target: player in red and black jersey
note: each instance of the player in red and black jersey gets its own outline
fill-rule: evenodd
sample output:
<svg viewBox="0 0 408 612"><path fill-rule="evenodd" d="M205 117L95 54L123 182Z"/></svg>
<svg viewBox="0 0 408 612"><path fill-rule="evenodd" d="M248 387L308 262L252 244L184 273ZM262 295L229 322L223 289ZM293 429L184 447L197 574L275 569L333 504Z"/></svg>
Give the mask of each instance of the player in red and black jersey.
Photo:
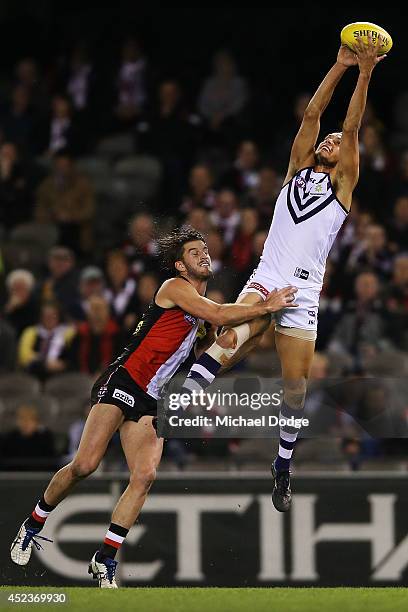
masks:
<svg viewBox="0 0 408 612"><path fill-rule="evenodd" d="M292 306L296 289L290 286L271 293L264 302L257 304L218 304L204 297L208 280L211 275L211 261L205 241L201 234L190 227L173 233L161 239L161 251L164 262L178 275L163 283L135 330L132 340L119 357L96 382L92 391L92 408L88 417L77 453L72 461L55 474L33 512L23 523L11 547L11 560L20 565L27 565L33 544L39 545L36 539L49 514L69 493L76 484L96 470L114 433L119 430L121 442L130 472L129 484L116 505L104 542L90 562L89 571L103 588L116 588L115 573L117 562L113 559L139 514L155 476L162 452L163 440L157 436L152 423L157 411L157 400L162 386L168 381L188 355L195 342L199 325L206 320L215 327L245 324L251 327L264 324L270 313ZM210 333L206 344L212 344L215 335Z"/></svg>

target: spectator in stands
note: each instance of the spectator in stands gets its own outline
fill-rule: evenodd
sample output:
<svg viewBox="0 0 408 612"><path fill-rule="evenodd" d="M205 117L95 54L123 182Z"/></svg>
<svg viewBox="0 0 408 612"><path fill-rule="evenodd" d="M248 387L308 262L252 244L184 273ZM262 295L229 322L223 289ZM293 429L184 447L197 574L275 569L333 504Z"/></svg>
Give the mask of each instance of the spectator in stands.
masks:
<svg viewBox="0 0 408 612"><path fill-rule="evenodd" d="M388 311L393 315L390 319L389 335L397 347L408 352L408 254L401 254L394 259L393 266L393 273L391 281L386 290L385 295L386 306Z"/></svg>
<svg viewBox="0 0 408 612"><path fill-rule="evenodd" d="M238 148L237 157L233 165L222 177L220 181L220 185L233 191L238 194L252 194L256 189L259 183L259 153L257 145L253 141L245 140L240 143Z"/></svg>
<svg viewBox="0 0 408 612"><path fill-rule="evenodd" d="M126 255L119 250L109 252L106 262L106 269L108 285L105 291L105 296L110 305L113 317L121 329L125 332L133 331L135 326L139 309L139 304L136 291L136 282L130 275L130 267Z"/></svg>
<svg viewBox="0 0 408 612"><path fill-rule="evenodd" d="M255 235L253 240L253 244L254 258L253 263L259 262L259 258L261 257L266 239L268 234L267 230L259 230Z"/></svg>
<svg viewBox="0 0 408 612"><path fill-rule="evenodd" d="M17 148L15 144L10 142L4 142L0 148L0 225L9 230L13 228L17 225L29 221L32 215L32 195L26 169L21 162Z"/></svg>
<svg viewBox="0 0 408 612"><path fill-rule="evenodd" d="M333 277L334 267L332 260L330 258L327 262L323 283L322 291L320 296L318 317L319 323L319 332L316 341L316 350L321 351L325 350L335 328L342 314L343 305L343 301Z"/></svg>
<svg viewBox="0 0 408 612"><path fill-rule="evenodd" d="M273 215L274 210L277 197L282 186L282 181L275 171L272 167L265 166L259 170L259 180L257 184L243 199L243 205L253 207L258 211L259 217L259 227L262 229L269 229Z"/></svg>
<svg viewBox="0 0 408 612"><path fill-rule="evenodd" d="M67 72L64 76L64 87L71 98L73 107L77 113L81 113L87 110L90 106L93 82L95 77L93 64L90 58L89 51L85 43L78 43L73 49L70 57L69 64L67 68Z"/></svg>
<svg viewBox="0 0 408 612"><path fill-rule="evenodd" d="M25 328L20 338L18 350L18 361L21 368L42 380L46 379L55 374L61 373L67 369L67 358L68 348L74 334L74 328L63 323L60 310L57 304L52 302L45 302L41 308L39 324Z"/></svg>
<svg viewBox="0 0 408 612"><path fill-rule="evenodd" d="M394 205L393 214L388 224L388 232L391 248L395 251L406 249L408 248L408 195L398 197Z"/></svg>
<svg viewBox="0 0 408 612"><path fill-rule="evenodd" d="M358 184L356 188L356 196L362 201L369 202L370 210L380 218L384 218L384 202L386 182L386 173L388 170L389 160L378 129L372 125L366 125L361 129L360 144L360 176Z"/></svg>
<svg viewBox="0 0 408 612"><path fill-rule="evenodd" d="M104 275L101 269L95 266L86 266L81 272L79 282L79 300L74 304L69 313L74 320L78 322L86 320L89 307L89 298L95 295L98 296L103 296L105 291L105 282Z"/></svg>
<svg viewBox="0 0 408 612"><path fill-rule="evenodd" d="M238 209L238 203L236 194L232 191L227 189L222 189L217 195L216 202L214 210L210 214L210 220L212 224L217 230L221 232L225 245L229 247L233 242L240 220L240 213Z"/></svg>
<svg viewBox="0 0 408 612"><path fill-rule="evenodd" d="M181 213L188 213L196 208L201 208L206 210L210 210L214 207L215 201L215 192L213 188L214 182L214 178L210 169L208 166L202 164L198 164L191 169L189 179L189 191L184 197L180 209Z"/></svg>
<svg viewBox="0 0 408 612"><path fill-rule="evenodd" d="M304 113L311 99L311 94L307 92L301 92L294 100L292 110L292 116L289 121L281 125L267 125L262 126L264 131L270 132L270 138L273 142L273 157L274 163L279 173L286 174L289 157L294 138L300 126L303 119Z"/></svg>
<svg viewBox="0 0 408 612"><path fill-rule="evenodd" d="M41 74L36 60L31 57L25 57L18 62L15 67L15 84L24 88L30 97L30 102L35 112L40 114L46 110L49 103L47 83Z"/></svg>
<svg viewBox="0 0 408 612"><path fill-rule="evenodd" d="M188 174L196 143L196 131L195 118L187 111L181 88L178 82L174 80L166 80L159 84L158 93L158 104L151 112L145 115L138 125L138 148L160 159L162 169L161 200L166 203L166 212L169 207L178 209L186 185Z"/></svg>
<svg viewBox="0 0 408 612"><path fill-rule="evenodd" d="M94 191L90 180L76 169L73 159L67 150L61 150L54 155L52 174L41 183L37 192L37 201L35 217L38 222L53 222L58 226L60 234L59 243L70 248L79 253L90 253L93 245L92 220L95 213L95 204Z"/></svg>
<svg viewBox="0 0 408 612"><path fill-rule="evenodd" d="M13 89L9 108L0 119L0 126L6 141L15 143L23 153L28 153L32 152L34 131L36 120L34 112L31 106L30 93L23 85L16 85Z"/></svg>
<svg viewBox="0 0 408 612"><path fill-rule="evenodd" d="M212 264L212 269L215 276L222 271L224 264L223 262L224 258L225 245L222 236L218 230L213 229L208 232L206 237L207 245L211 256Z"/></svg>
<svg viewBox="0 0 408 612"><path fill-rule="evenodd" d="M137 286L137 296L139 303L139 316L143 313L153 299L154 295L157 290L159 286L159 281L157 275L153 273L144 273L139 279Z"/></svg>
<svg viewBox="0 0 408 612"><path fill-rule="evenodd" d="M54 438L52 432L41 424L38 411L35 407L28 405L23 405L18 408L16 416L16 425L14 429L3 435L0 441L0 461L1 469L9 471L41 471L54 470L57 466Z"/></svg>
<svg viewBox="0 0 408 612"><path fill-rule="evenodd" d="M240 215L240 222L231 249L231 264L233 268L239 272L247 272L253 258L253 240L258 228L258 214L256 210L252 208L242 208Z"/></svg>
<svg viewBox="0 0 408 612"><path fill-rule="evenodd" d="M193 227L204 235L206 235L211 231L212 227L209 214L204 208L193 208L188 214L185 220L184 225Z"/></svg>
<svg viewBox="0 0 408 612"><path fill-rule="evenodd" d="M201 90L198 102L198 108L200 112L207 121L209 128L213 133L228 134L231 130L235 131L237 118L243 111L248 100L248 88L245 80L239 75L235 61L231 54L225 50L221 50L214 55L213 66L213 72L211 76L207 78Z"/></svg>
<svg viewBox="0 0 408 612"><path fill-rule="evenodd" d="M76 262L74 253L70 249L60 246L56 246L51 249L48 256L48 266L49 274L42 286L41 291L41 296L43 300L53 300L57 302L64 308L66 312L70 312L73 307L77 302L79 298L78 288L79 284L78 272L76 268Z"/></svg>
<svg viewBox="0 0 408 612"><path fill-rule="evenodd" d="M363 269L369 268L383 279L388 278L391 272L392 258L392 254L389 249L387 243L387 237L385 228L381 225L377 224L369 224L365 229L364 238L356 248L354 252L349 258L347 265L348 272L355 273Z"/></svg>
<svg viewBox="0 0 408 612"><path fill-rule="evenodd" d="M335 431L337 426L336 419L336 403L332 392L336 381L332 380L330 385L329 370L330 362L328 356L320 352L316 351L313 358L309 381L308 382L308 391L305 403L305 412L306 416L310 421L310 433L329 435ZM321 445L321 438L317 442Z"/></svg>
<svg viewBox="0 0 408 612"><path fill-rule="evenodd" d="M147 212L140 212L131 219L129 227L129 239L122 248L128 258L131 266L132 276L138 277L145 272L157 268L157 259L155 256L157 251L156 232L153 216Z"/></svg>
<svg viewBox="0 0 408 612"><path fill-rule="evenodd" d="M0 318L0 374L4 374L13 371L16 366L16 356L17 350L16 333L13 327L4 319Z"/></svg>
<svg viewBox="0 0 408 612"><path fill-rule="evenodd" d="M80 323L77 328L77 332L70 345L69 358L71 369L97 376L118 356L120 351L123 347L123 337L120 332L119 326L110 315L110 309L108 301L104 297L96 296L92 296L89 300L89 306L87 314L87 321Z"/></svg>
<svg viewBox="0 0 408 612"><path fill-rule="evenodd" d="M369 271L360 273L356 278L354 286L355 299L346 304L344 313L336 327L331 341L328 348L331 353L349 354L354 357L356 367L360 367L365 357L375 354L382 349L388 348L390 344L386 337L387 322L384 316L384 311L380 296L380 290L379 277L374 273Z"/></svg>
<svg viewBox="0 0 408 612"><path fill-rule="evenodd" d="M254 257L253 243L256 232L258 228L258 214L256 210L252 208L243 208L241 211L240 223L231 248L229 260L229 265L237 274L235 280L236 290L238 294L248 279L249 273Z"/></svg>
<svg viewBox="0 0 408 612"><path fill-rule="evenodd" d="M43 143L41 153L48 157L52 157L59 151L63 149L68 149L77 154L84 152L86 148L86 142L84 142L84 134L79 128L73 115L72 106L68 97L64 94L57 94L52 98L51 115L42 133L46 138Z"/></svg>
<svg viewBox="0 0 408 612"><path fill-rule="evenodd" d="M60 91L64 91L69 95L72 106L74 119L74 136L80 143L73 143L75 149L75 144L79 144L79 153L87 152L91 145L93 145L98 135L98 124L104 109L104 98L101 104L101 96L97 86L97 74L86 43L79 41L73 48L70 55L63 65L58 80Z"/></svg>
<svg viewBox="0 0 408 612"><path fill-rule="evenodd" d="M14 329L18 338L23 330L37 321L38 311L38 303L35 294L35 279L31 272L21 269L16 269L8 274L6 279L7 297L3 312L6 320Z"/></svg>
<svg viewBox="0 0 408 612"><path fill-rule="evenodd" d="M116 81L117 98L116 103L115 113L118 123L121 128L127 128L134 123L136 119L141 113L146 103L147 98L146 73L147 63L145 58L139 41L135 37L130 37L125 40L122 46L121 55L121 62L117 72Z"/></svg>

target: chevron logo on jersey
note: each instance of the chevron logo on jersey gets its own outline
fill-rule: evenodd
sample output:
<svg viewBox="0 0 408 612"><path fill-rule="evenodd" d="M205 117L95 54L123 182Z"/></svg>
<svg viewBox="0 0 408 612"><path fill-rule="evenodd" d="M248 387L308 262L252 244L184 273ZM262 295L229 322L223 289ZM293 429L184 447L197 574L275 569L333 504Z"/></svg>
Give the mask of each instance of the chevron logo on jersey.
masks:
<svg viewBox="0 0 408 612"><path fill-rule="evenodd" d="M287 190L287 205L291 216L296 225L309 219L317 214L333 202L336 198L332 188L329 175L325 173L316 183L313 179L312 174L313 168L308 168L300 171L289 183Z"/></svg>

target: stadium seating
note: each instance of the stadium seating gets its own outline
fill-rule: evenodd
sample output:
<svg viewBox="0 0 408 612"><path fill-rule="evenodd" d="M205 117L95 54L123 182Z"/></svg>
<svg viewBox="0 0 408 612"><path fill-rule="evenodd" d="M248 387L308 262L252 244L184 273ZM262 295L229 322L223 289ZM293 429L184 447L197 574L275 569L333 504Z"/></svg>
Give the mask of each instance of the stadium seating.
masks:
<svg viewBox="0 0 408 612"><path fill-rule="evenodd" d="M45 383L44 390L46 394L55 398L59 401L74 397L89 397L94 380L93 378L83 373L75 372L57 375L51 378Z"/></svg>
<svg viewBox="0 0 408 612"><path fill-rule="evenodd" d="M40 393L40 382L36 378L24 373L14 372L16 373L10 373L0 376L0 400L7 400L10 398L18 398L22 397L35 396Z"/></svg>
<svg viewBox="0 0 408 612"><path fill-rule="evenodd" d="M103 157L113 159L126 155L131 155L134 151L134 140L132 136L127 134L116 134L103 139L99 142L96 148L96 153Z"/></svg>
<svg viewBox="0 0 408 612"><path fill-rule="evenodd" d="M46 224L31 222L33 223L27 223L16 226L11 232L10 237L11 242L26 243L37 245L47 251L58 242L58 230L54 224Z"/></svg>

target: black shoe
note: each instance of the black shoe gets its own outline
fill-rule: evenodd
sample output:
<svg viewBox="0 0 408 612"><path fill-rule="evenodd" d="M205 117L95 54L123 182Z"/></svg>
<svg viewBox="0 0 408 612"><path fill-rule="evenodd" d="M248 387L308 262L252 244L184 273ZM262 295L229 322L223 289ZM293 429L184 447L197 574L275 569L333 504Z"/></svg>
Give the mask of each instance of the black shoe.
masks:
<svg viewBox="0 0 408 612"><path fill-rule="evenodd" d="M292 497L290 485L290 471L286 470L280 471L276 470L274 462L271 467L272 476L274 480L274 486L272 494L272 501L275 508L280 512L285 512L289 510L291 506Z"/></svg>

